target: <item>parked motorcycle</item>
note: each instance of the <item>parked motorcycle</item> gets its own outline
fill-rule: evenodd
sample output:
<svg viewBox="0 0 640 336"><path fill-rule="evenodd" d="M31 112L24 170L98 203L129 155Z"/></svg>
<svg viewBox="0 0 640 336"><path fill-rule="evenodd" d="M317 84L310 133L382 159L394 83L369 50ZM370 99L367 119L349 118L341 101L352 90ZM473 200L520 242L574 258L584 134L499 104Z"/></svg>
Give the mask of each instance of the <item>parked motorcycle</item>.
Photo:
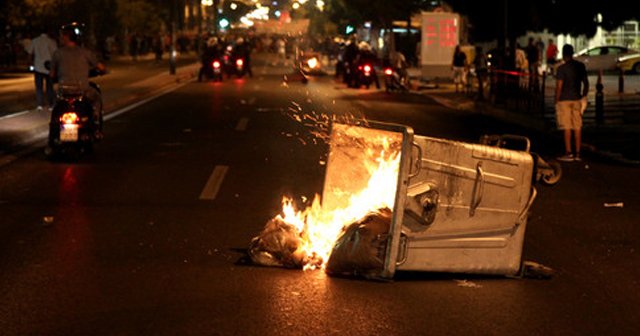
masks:
<svg viewBox="0 0 640 336"><path fill-rule="evenodd" d="M76 159L84 153L92 151L95 143L101 140L102 136L102 126L103 124L102 113L98 119L94 116L94 107L102 109L101 91L99 86L93 82L88 83L97 93L97 97L95 97L93 102L87 98L84 91L72 86L59 86L57 100L52 110L50 120L48 142L45 148L45 155L49 158L55 158L59 156L63 156L67 158ZM104 74L93 70L90 76L92 77Z"/></svg>
<svg viewBox="0 0 640 336"><path fill-rule="evenodd" d="M503 148L519 150L523 150L531 154L534 164L534 172L532 177L533 183L539 182L545 185L551 186L557 184L560 180L562 176L562 168L559 162L552 160L545 160L538 154L530 151L531 145L530 140L526 137L517 135L506 134L502 135L483 135L480 139L480 144Z"/></svg>

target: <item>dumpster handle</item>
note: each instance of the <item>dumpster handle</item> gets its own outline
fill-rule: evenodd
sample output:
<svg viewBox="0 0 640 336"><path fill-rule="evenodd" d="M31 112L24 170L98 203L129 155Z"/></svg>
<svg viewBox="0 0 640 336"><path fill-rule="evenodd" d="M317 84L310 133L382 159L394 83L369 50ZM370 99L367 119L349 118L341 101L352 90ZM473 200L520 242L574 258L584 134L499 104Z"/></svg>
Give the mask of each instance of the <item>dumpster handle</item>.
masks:
<svg viewBox="0 0 640 336"><path fill-rule="evenodd" d="M417 148L418 152L418 157L416 161L415 162L416 169L415 173L412 173L411 170L413 164L411 165L408 178L410 179L415 177L419 174L421 170L422 160L422 150L420 146L415 142L412 142L412 147L413 147Z"/></svg>
<svg viewBox="0 0 640 336"><path fill-rule="evenodd" d="M523 223L528 213L528 211L532 205L534 201L537 196L537 192L536 188L532 186L531 189L531 194L529 199L527 203L520 214L518 218L519 220L519 224Z"/></svg>
<svg viewBox="0 0 640 336"><path fill-rule="evenodd" d="M401 232L400 234L399 245L399 256L401 259L396 261L396 266L399 266L403 264L407 261L408 255L408 237L405 232Z"/></svg>
<svg viewBox="0 0 640 336"><path fill-rule="evenodd" d="M470 216L474 216L476 208L478 207L481 201L483 196L484 182L484 173L482 167L482 161L478 161L476 168L476 177L473 189L472 196L469 213Z"/></svg>

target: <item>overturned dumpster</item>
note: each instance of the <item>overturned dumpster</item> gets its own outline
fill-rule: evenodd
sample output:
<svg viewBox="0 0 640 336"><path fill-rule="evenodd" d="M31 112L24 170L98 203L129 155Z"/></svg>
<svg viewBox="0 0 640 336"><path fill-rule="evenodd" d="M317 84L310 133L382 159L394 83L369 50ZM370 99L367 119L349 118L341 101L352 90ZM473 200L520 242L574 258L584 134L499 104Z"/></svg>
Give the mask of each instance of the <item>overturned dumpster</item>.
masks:
<svg viewBox="0 0 640 336"><path fill-rule="evenodd" d="M283 213L267 223L263 232L252 240L248 253L256 264L311 269L321 268L330 274L392 279L397 270L514 275L521 271L522 253L528 211L537 194L532 184L534 159L529 152L478 144L472 144L416 135L409 126L360 121L354 124L333 123L330 136L330 148L322 197L317 197L307 209L297 211L291 200L283 199Z"/></svg>

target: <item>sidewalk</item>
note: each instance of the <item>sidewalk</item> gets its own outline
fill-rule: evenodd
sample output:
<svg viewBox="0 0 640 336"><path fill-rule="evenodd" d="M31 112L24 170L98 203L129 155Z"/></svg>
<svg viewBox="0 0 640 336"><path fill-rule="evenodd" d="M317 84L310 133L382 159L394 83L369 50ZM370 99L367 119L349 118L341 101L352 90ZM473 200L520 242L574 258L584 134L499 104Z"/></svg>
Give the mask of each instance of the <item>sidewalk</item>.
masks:
<svg viewBox="0 0 640 336"><path fill-rule="evenodd" d="M176 72L173 76L169 72L168 62L165 55L166 66L158 64L154 65L153 61L141 60L135 62L125 58L112 60L108 65L108 75L95 79L103 89L103 96L105 117L130 104L158 94L175 86L193 79L197 74L199 64L194 55L184 55L177 64ZM14 104L3 104L0 119L0 156L18 152L35 144L45 139L48 133L48 126L50 113L46 110L38 111L34 109L26 110L19 109L25 104L17 100ZM31 92L32 80L28 80ZM33 100L30 96L28 99Z"/></svg>
<svg viewBox="0 0 640 336"><path fill-rule="evenodd" d="M488 116L509 124L539 139L548 155L555 155L560 154L563 147L562 134L556 130L552 111L550 116L545 116L545 119L511 111L496 106L487 101L477 101L474 97L464 93L456 93L454 85L451 80L441 79L436 82L425 82L420 80L420 70L415 68L410 71L412 83L412 91L428 96L443 105L453 109L463 110ZM627 122L623 120L618 123L603 125L584 125L583 130L583 151L587 158L599 159L627 165L640 166L640 124ZM632 107L640 113L640 105ZM614 114L619 111L608 111L608 113Z"/></svg>

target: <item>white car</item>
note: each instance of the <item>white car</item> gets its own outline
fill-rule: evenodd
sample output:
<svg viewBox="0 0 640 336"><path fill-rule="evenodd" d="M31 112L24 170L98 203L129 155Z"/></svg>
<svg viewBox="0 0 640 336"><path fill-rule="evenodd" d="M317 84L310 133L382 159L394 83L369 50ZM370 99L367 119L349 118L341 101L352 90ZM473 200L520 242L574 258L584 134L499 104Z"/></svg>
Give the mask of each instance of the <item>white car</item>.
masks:
<svg viewBox="0 0 640 336"><path fill-rule="evenodd" d="M618 59L623 56L629 54L637 53L637 51L621 46L600 46L582 50L574 55L574 59L582 62L585 64L587 71L612 70L616 69Z"/></svg>

